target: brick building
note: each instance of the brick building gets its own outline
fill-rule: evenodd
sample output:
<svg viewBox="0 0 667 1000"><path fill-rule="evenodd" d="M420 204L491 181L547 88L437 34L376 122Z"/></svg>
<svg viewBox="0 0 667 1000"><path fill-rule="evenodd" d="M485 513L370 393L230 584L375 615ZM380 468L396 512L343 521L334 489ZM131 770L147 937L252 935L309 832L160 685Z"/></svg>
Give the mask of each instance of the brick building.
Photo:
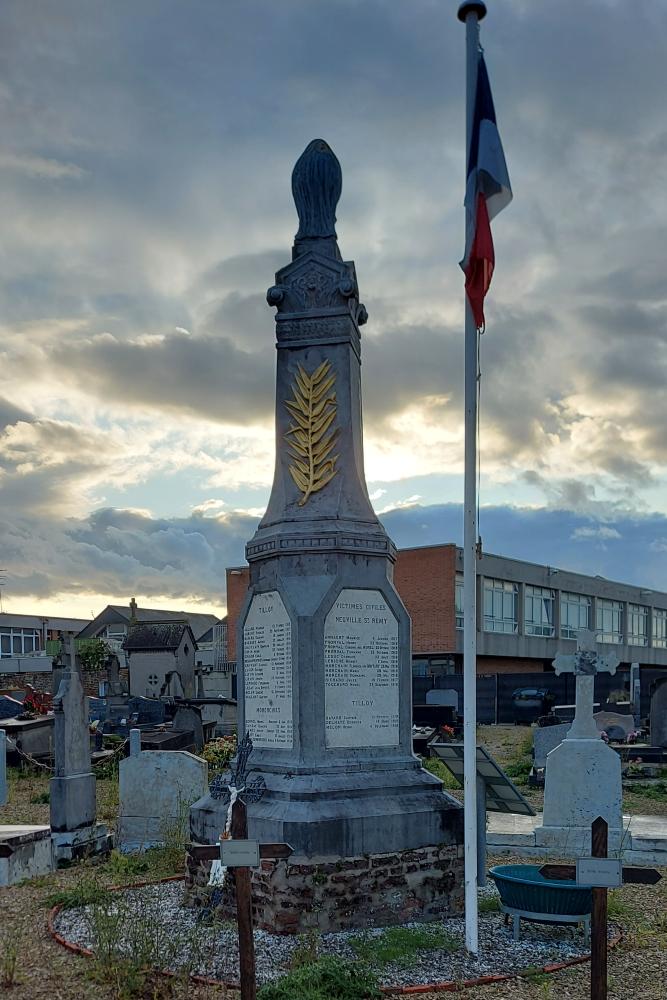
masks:
<svg viewBox="0 0 667 1000"><path fill-rule="evenodd" d="M637 661L641 666L667 669L667 594L552 567L483 553L478 563L477 594L477 668L479 674L550 672L557 652L574 650L576 633L582 627L596 630L600 642L613 644L622 665ZM439 674L462 673L463 605L463 551L452 543L399 550L394 573L394 582L412 620L413 675L419 677L435 671ZM237 622L249 581L247 566L227 569L228 659L236 659Z"/></svg>

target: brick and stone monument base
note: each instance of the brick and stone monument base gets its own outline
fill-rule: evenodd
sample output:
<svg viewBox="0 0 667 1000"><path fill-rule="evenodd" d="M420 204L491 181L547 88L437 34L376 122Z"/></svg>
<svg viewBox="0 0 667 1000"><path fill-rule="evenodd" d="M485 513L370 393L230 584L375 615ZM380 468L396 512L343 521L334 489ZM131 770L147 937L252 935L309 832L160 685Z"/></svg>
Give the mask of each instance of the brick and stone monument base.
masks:
<svg viewBox="0 0 667 1000"><path fill-rule="evenodd" d="M414 920L433 920L463 912L463 846L454 844L385 854L341 859L337 857L292 858L288 861L262 861L261 867L252 874L253 906L255 926L276 933L290 934L312 929L322 933L365 927L395 925ZM211 906L211 890L208 884L212 862L199 862L189 858L186 873L186 899L193 906ZM219 919L233 919L237 913L233 880L228 880L212 908Z"/></svg>
<svg viewBox="0 0 667 1000"><path fill-rule="evenodd" d="M295 930L318 925L318 913L327 926L365 926L403 920L405 913L426 919L443 912L460 913L462 873L458 850L464 841L461 804L442 791L442 783L422 767L412 751L411 656L410 619L392 582L396 550L371 506L364 477L361 394L361 327L368 317L359 297L354 263L342 261L335 230L335 210L342 184L340 165L326 142L314 140L295 165L291 183L300 223L290 263L279 271L266 297L277 310L276 468L267 510L245 553L250 566L250 587L239 617L238 653L239 733L249 732L253 742L252 769L264 779L266 790L260 800L248 806L249 836L268 843L288 843L294 850L293 859L255 873L257 920L264 926ZM208 795L191 807L191 839L201 844L216 843L224 827L227 806Z"/></svg>

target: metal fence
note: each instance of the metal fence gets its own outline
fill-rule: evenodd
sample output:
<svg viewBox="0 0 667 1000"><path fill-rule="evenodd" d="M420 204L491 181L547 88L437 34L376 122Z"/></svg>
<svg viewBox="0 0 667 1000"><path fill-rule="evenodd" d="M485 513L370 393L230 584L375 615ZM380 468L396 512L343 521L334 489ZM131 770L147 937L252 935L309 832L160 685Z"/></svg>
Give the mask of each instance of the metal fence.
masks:
<svg viewBox="0 0 667 1000"><path fill-rule="evenodd" d="M575 704L575 678L573 674L556 675L551 673L534 672L528 673L502 673L491 675L477 675L477 719L480 724L513 723L515 714L512 695L517 688L534 688L547 689L552 693L556 705ZM423 705L426 699L426 692L434 688L456 690L459 700L459 715L463 710L463 677L460 673L437 677L413 677L413 703ZM603 705L612 691L629 689L629 669L619 668L616 675L598 674L595 678L595 700ZM665 676L665 670L645 668L641 669L641 717L648 716L650 701L650 685L656 678Z"/></svg>

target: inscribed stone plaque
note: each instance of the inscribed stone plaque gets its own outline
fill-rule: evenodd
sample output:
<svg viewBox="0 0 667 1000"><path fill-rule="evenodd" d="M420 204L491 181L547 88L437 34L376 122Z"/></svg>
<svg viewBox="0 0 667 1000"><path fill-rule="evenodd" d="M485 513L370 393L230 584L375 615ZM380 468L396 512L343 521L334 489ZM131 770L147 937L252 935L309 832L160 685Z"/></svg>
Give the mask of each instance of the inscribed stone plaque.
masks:
<svg viewBox="0 0 667 1000"><path fill-rule="evenodd" d="M398 622L379 590L344 589L326 618L324 632L325 709L325 743L328 748L347 747L393 747L399 745L399 683Z"/></svg>
<svg viewBox="0 0 667 1000"><path fill-rule="evenodd" d="M292 643L290 618L278 591L271 591L253 597L243 630L245 724L256 748L293 747L292 670Z"/></svg>

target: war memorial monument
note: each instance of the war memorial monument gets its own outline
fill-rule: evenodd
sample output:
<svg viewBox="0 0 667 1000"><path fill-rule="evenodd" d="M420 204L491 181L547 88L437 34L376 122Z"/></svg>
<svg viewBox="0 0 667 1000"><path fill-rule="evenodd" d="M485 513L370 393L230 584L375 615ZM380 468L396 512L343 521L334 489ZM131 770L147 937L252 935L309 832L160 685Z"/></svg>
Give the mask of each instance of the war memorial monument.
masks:
<svg viewBox="0 0 667 1000"><path fill-rule="evenodd" d="M274 481L266 513L246 549L251 584L238 622L239 734L250 732L254 746L251 768L265 780L265 794L248 808L249 835L269 843L288 843L295 851L289 861L265 861L252 877L257 923L287 933L314 926L323 930L424 919L461 912L463 904L463 823L460 803L442 791L441 782L423 768L412 752L410 620L392 582L395 548L371 507L365 482L362 430L360 329L368 318L359 296L354 263L342 260L335 229L335 213L342 186L340 163L324 140L313 140L295 165L291 185L300 223L289 264L279 271L266 299L277 311L276 459ZM191 807L192 842L215 844L226 824L227 805L208 795Z"/></svg>

